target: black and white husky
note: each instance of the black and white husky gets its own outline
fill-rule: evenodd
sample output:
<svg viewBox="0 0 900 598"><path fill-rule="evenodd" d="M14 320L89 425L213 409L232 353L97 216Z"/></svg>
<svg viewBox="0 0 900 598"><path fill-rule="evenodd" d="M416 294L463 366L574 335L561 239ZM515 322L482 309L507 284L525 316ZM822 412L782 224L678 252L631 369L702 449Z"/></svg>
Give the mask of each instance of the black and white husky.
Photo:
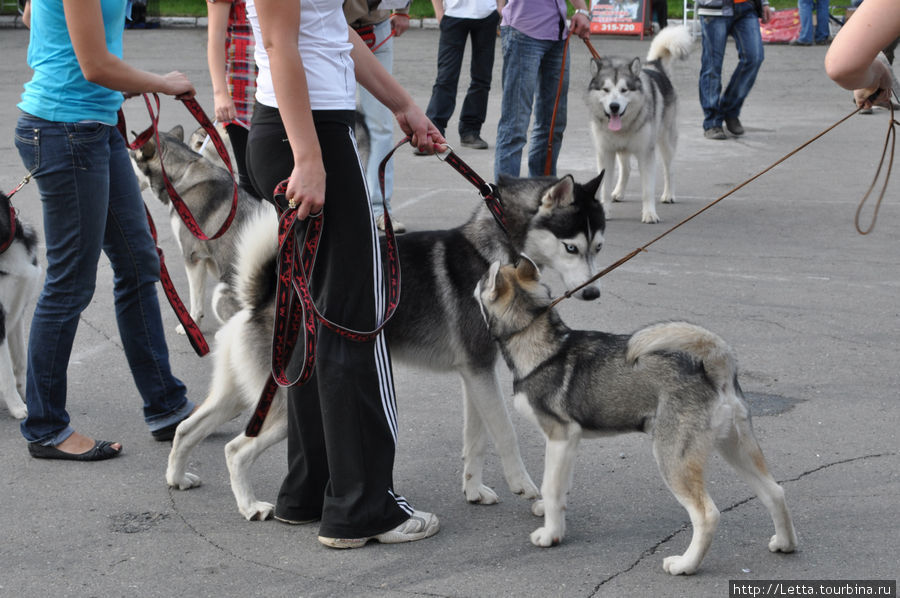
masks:
<svg viewBox="0 0 900 598"><path fill-rule="evenodd" d="M664 185L660 200L664 203L674 202L670 170L677 143L676 112L677 99L675 90L666 72L673 58L684 59L689 55L694 43L688 29L678 26L663 28L654 38L644 63L638 58L605 57L591 62L591 77L586 96L597 157L598 171L608 171L611 176L614 159L618 166L618 179L614 190L610 194L608 181L601 184L601 202L609 214L610 202L623 200L630 171L630 156L636 156L641 178L642 194L642 223L655 223L659 221L655 204L656 158L658 148L662 164Z"/></svg>
<svg viewBox="0 0 900 598"><path fill-rule="evenodd" d="M464 424L462 485L467 501L492 505L499 496L483 482L483 466L489 436L497 447L510 491L533 499L539 492L523 465L517 437L501 391L496 370L498 351L482 320L471 292L492 261L512 259L525 250L544 266L559 273L569 289L575 288L597 271L595 256L602 249L605 216L595 196L601 177L579 186L569 175L562 178L502 179L498 184L510 235L507 239L484 205L463 225L454 229L410 232L397 240L403 279L401 304L385 331L393 359L440 371L457 371L462 378ZM177 428L166 476L168 485L185 490L199 484L197 476L186 471L190 451L222 424L254 406L269 373L274 312L276 225L273 215L251 221L240 241L235 288L242 309L217 332L210 394L197 411ZM247 473L260 453L286 436L285 395L280 391L258 437L239 436L226 445L226 458L239 511L248 519L268 519L274 506L255 498ZM595 285L580 291L581 299L596 299L601 292Z"/></svg>
<svg viewBox="0 0 900 598"><path fill-rule="evenodd" d="M0 392L11 415L19 419L26 418L27 412L24 400L27 361L25 352L26 338L24 327L25 309L37 294L42 272L37 259L37 235L31 227L11 213L9 199L5 194L0 193L0 247L12 237L11 243L0 256Z"/></svg>
<svg viewBox="0 0 900 598"><path fill-rule="evenodd" d="M493 264L475 290L485 319L514 375L515 408L536 423L547 439L541 501L534 502L533 514L544 517L544 525L530 534L533 545L548 547L562 542L566 531L565 514L579 439L631 432L647 432L653 436L653 453L666 484L689 514L694 533L685 554L664 558L663 567L671 575L695 573L709 548L720 514L705 488L704 469L709 455L715 448L752 488L771 515L776 532L767 545L772 552L793 552L798 542L781 486L771 477L751 426L750 414L737 379L737 364L732 350L718 335L698 326L678 321L647 326L630 335L569 329L552 308L548 289L540 283L537 267L524 257L517 266Z"/></svg>

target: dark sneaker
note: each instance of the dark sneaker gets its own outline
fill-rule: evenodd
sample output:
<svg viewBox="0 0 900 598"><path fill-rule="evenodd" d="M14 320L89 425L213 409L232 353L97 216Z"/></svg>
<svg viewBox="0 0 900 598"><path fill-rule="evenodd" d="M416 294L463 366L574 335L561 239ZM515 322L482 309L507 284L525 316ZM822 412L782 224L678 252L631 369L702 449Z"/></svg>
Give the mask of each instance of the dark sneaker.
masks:
<svg viewBox="0 0 900 598"><path fill-rule="evenodd" d="M473 149L487 149L489 146L487 142L481 138L478 134L473 133L471 134L464 134L460 136L461 145Z"/></svg>
<svg viewBox="0 0 900 598"><path fill-rule="evenodd" d="M708 139L719 140L723 140L727 138L727 136L721 126L716 126L708 129L704 130L704 137Z"/></svg>
<svg viewBox="0 0 900 598"><path fill-rule="evenodd" d="M740 136L743 135L745 131L741 123L737 117L732 118L725 118L725 126L729 132L736 136Z"/></svg>
<svg viewBox="0 0 900 598"><path fill-rule="evenodd" d="M794 46L803 46L807 47L813 45L813 42L800 41L799 39L794 39L789 42L789 45Z"/></svg>

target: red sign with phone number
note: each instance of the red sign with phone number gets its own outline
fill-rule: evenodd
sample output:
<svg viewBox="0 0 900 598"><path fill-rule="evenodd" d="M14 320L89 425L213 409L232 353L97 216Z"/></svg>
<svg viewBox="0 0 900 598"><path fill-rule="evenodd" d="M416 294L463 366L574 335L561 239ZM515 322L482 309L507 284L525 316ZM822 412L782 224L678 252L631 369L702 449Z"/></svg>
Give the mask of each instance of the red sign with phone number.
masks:
<svg viewBox="0 0 900 598"><path fill-rule="evenodd" d="M647 7L647 0L591 0L591 33L603 34L638 35L642 38L648 28L646 23Z"/></svg>

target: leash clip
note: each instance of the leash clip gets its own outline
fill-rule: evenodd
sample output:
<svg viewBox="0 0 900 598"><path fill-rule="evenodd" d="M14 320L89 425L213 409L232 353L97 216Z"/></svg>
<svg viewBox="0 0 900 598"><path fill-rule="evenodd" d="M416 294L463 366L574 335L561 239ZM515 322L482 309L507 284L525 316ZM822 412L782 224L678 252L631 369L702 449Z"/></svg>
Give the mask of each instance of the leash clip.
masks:
<svg viewBox="0 0 900 598"><path fill-rule="evenodd" d="M441 162L446 162L449 156L454 153L453 148L447 143L444 150L440 152L435 150L434 156L438 158Z"/></svg>

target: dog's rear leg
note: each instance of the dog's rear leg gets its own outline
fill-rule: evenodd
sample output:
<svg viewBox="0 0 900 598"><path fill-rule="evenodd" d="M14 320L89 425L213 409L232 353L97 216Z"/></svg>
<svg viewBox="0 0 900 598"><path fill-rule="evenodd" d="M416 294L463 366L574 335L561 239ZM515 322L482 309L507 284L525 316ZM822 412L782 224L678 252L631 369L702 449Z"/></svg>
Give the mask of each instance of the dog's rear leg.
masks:
<svg viewBox="0 0 900 598"><path fill-rule="evenodd" d="M717 441L717 448L722 455L734 468L740 477L748 483L769 512L774 524L776 533L771 538L768 545L770 552L793 552L797 545L796 533L785 501L783 489L768 472L765 459L752 430L745 407L735 415L731 428L727 436Z"/></svg>
<svg viewBox="0 0 900 598"><path fill-rule="evenodd" d="M240 512L248 521L257 520L262 521L271 517L274 511L274 504L256 500L249 476L249 471L260 455L271 446L286 438L287 432L286 406L283 399L274 403L262 429L257 437L248 437L242 433L225 446L226 462L230 475L232 490ZM284 390L279 390L279 394L284 394Z"/></svg>
<svg viewBox="0 0 900 598"><path fill-rule="evenodd" d="M658 148L660 155L662 165L663 183L663 190L660 199L661 203L675 203L675 198L672 184L671 173L671 164L674 154L677 141L677 133L672 132L668 137L664 136L660 141Z"/></svg>
<svg viewBox="0 0 900 598"><path fill-rule="evenodd" d="M693 445L687 438L677 442L669 442L654 438L653 451L664 480L678 501L688 512L693 530L690 545L683 555L667 557L663 561L663 569L672 575L689 574L696 572L710 545L719 520L719 511L705 489L704 469L710 447L696 445L699 439L693 438Z"/></svg>
<svg viewBox="0 0 900 598"><path fill-rule="evenodd" d="M575 459L579 442L581 438L581 431L577 424L564 425L560 424L548 432L546 441L544 471L541 489L544 525L533 532L530 537L532 543L537 546L547 547L559 544L565 536L566 526L565 516L568 495L573 479ZM532 509L536 515L541 509Z"/></svg>
<svg viewBox="0 0 900 598"><path fill-rule="evenodd" d="M494 504L499 500L495 492L483 484L483 470L486 448L485 430L490 437L498 451L505 477L511 491L530 499L538 496L538 489L529 475L522 460L517 437L510 415L505 403L495 367L476 369L460 369L463 385L464 416L463 489L469 502L485 504Z"/></svg>

